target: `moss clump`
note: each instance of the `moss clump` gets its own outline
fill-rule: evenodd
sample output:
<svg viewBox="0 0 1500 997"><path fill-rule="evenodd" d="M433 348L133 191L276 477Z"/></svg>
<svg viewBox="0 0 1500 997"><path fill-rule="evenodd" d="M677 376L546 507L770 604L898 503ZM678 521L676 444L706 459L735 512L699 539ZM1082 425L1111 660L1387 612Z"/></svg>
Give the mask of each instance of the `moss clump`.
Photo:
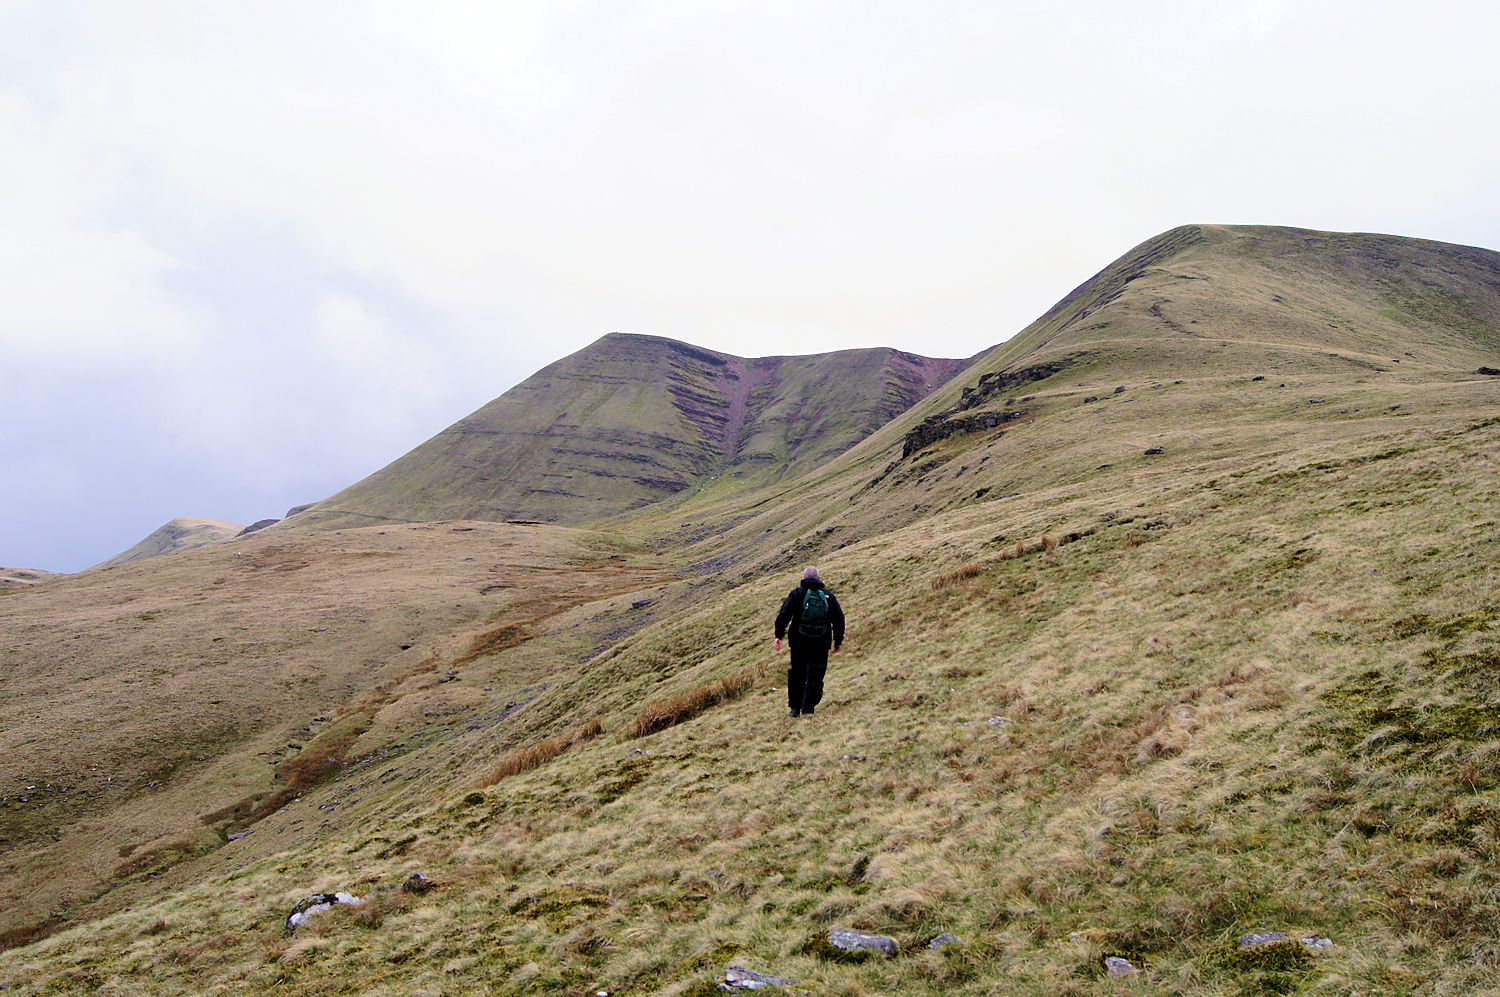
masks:
<svg viewBox="0 0 1500 997"><path fill-rule="evenodd" d="M1293 993L1307 989L1321 974L1307 948L1299 942L1289 939L1242 949L1234 942L1227 943L1209 955L1206 961L1239 977L1239 989L1233 992L1247 995Z"/></svg>
<svg viewBox="0 0 1500 997"><path fill-rule="evenodd" d="M716 981L698 981L691 984L686 988L678 992L681 997L720 997L722 991Z"/></svg>
<svg viewBox="0 0 1500 997"><path fill-rule="evenodd" d="M1500 605L1487 605L1475 612L1441 619L1424 612L1415 613L1395 621L1389 626L1393 635L1402 639L1426 635L1445 641L1452 641L1467 633L1485 630L1500 621Z"/></svg>
<svg viewBox="0 0 1500 997"><path fill-rule="evenodd" d="M1105 932L1100 939L1104 947L1103 956L1120 956L1138 965L1144 957L1168 950L1177 944L1177 940L1164 924L1159 923L1139 924Z"/></svg>
<svg viewBox="0 0 1500 997"><path fill-rule="evenodd" d="M650 762L644 759L635 759L624 763L614 773L618 778L601 785L597 788L599 805L603 806L621 798L636 786L649 777L651 770Z"/></svg>
<svg viewBox="0 0 1500 997"><path fill-rule="evenodd" d="M557 932L565 931L585 919L595 910L607 905L608 899L604 893L587 887L570 885L522 897L509 908L509 913L525 918L545 920L550 928Z"/></svg>

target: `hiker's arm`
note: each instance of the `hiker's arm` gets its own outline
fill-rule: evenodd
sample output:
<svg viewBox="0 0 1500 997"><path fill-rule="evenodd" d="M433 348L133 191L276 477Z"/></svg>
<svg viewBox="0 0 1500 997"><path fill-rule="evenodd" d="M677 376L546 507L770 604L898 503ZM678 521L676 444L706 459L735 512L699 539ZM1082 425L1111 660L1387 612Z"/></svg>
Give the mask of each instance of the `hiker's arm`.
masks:
<svg viewBox="0 0 1500 997"><path fill-rule="evenodd" d="M775 620L775 646L778 652L781 648L781 642L793 617L795 610L794 602L798 593L794 590L784 601Z"/></svg>

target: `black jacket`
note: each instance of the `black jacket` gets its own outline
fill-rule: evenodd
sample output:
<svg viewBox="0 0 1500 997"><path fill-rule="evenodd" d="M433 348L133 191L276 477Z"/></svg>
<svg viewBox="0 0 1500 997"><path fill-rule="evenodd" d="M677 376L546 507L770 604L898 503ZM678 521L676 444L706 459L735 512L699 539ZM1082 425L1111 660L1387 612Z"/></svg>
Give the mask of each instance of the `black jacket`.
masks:
<svg viewBox="0 0 1500 997"><path fill-rule="evenodd" d="M775 637L781 639L789 634L793 643L811 643L820 642L841 645L845 635L845 616L836 597L819 579L804 579L797 588L793 589L784 601L775 621ZM800 617L805 591L811 588L824 589L828 597L830 634L820 638L799 634L797 627Z"/></svg>

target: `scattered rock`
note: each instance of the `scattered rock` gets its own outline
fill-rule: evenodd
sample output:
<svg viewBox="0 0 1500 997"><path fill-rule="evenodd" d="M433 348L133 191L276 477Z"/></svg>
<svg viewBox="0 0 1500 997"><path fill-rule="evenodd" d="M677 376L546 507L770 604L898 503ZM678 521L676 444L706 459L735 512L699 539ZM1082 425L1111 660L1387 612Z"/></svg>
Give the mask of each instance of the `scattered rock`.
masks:
<svg viewBox="0 0 1500 997"><path fill-rule="evenodd" d="M1476 373L1481 375L1500 376L1500 369L1485 366L1481 366L1476 371Z"/></svg>
<svg viewBox="0 0 1500 997"><path fill-rule="evenodd" d="M1287 937L1284 932L1274 931L1270 932L1245 934L1239 937L1238 941L1240 950L1245 950L1274 944L1285 941Z"/></svg>
<svg viewBox="0 0 1500 997"><path fill-rule="evenodd" d="M1144 451L1144 455L1159 455L1164 454L1164 448L1160 447L1151 447Z"/></svg>
<svg viewBox="0 0 1500 997"><path fill-rule="evenodd" d="M632 608L639 609L643 608L652 604L654 600L650 598L643 598L632 602Z"/></svg>
<svg viewBox="0 0 1500 997"><path fill-rule="evenodd" d="M349 893L340 891L335 893L323 893L310 896L298 902L285 921L285 933L291 934L314 914L331 909L335 904L356 905L364 904L364 900Z"/></svg>
<svg viewBox="0 0 1500 997"><path fill-rule="evenodd" d="M720 990L731 991L737 989L756 990L768 987L784 987L794 985L801 981L760 973L731 964L727 969L724 979L720 983Z"/></svg>
<svg viewBox="0 0 1500 997"><path fill-rule="evenodd" d="M1117 386L1114 390L1114 394L1119 394L1124 392L1127 390L1126 386Z"/></svg>
<svg viewBox="0 0 1500 997"><path fill-rule="evenodd" d="M1121 977L1139 975L1141 970L1122 957L1114 956L1104 957L1103 963L1109 976Z"/></svg>
<svg viewBox="0 0 1500 997"><path fill-rule="evenodd" d="M1240 936L1238 940L1240 950L1248 950L1277 944L1288 941L1288 937L1285 932L1277 931L1260 933L1252 933ZM1332 948L1334 944L1331 939L1312 936L1307 936L1300 939L1301 944L1308 949L1317 950Z"/></svg>
<svg viewBox="0 0 1500 997"><path fill-rule="evenodd" d="M402 891L417 894L423 894L435 888L436 884L419 872L413 872L401 887Z"/></svg>
<svg viewBox="0 0 1500 997"><path fill-rule="evenodd" d="M1320 404L1325 404L1327 400L1320 398L1309 399L1309 404L1317 405Z"/></svg>
<svg viewBox="0 0 1500 997"><path fill-rule="evenodd" d="M900 949L896 940L889 936L848 929L833 929L828 932L828 944L845 951L868 951L877 952L889 958L895 957Z"/></svg>
<svg viewBox="0 0 1500 997"><path fill-rule="evenodd" d="M927 948L930 950L939 950L955 944L961 945L963 941L960 937L954 934L945 932L934 937L928 944Z"/></svg>

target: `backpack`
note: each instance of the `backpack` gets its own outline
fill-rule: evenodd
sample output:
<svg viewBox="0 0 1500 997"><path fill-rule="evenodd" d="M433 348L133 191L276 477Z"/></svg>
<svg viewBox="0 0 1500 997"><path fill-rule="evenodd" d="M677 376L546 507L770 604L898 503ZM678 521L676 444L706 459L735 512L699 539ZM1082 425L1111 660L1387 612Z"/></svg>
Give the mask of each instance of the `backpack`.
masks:
<svg viewBox="0 0 1500 997"><path fill-rule="evenodd" d="M826 590L821 588L808 588L804 595L797 631L803 636L822 637L828 635L829 599Z"/></svg>

